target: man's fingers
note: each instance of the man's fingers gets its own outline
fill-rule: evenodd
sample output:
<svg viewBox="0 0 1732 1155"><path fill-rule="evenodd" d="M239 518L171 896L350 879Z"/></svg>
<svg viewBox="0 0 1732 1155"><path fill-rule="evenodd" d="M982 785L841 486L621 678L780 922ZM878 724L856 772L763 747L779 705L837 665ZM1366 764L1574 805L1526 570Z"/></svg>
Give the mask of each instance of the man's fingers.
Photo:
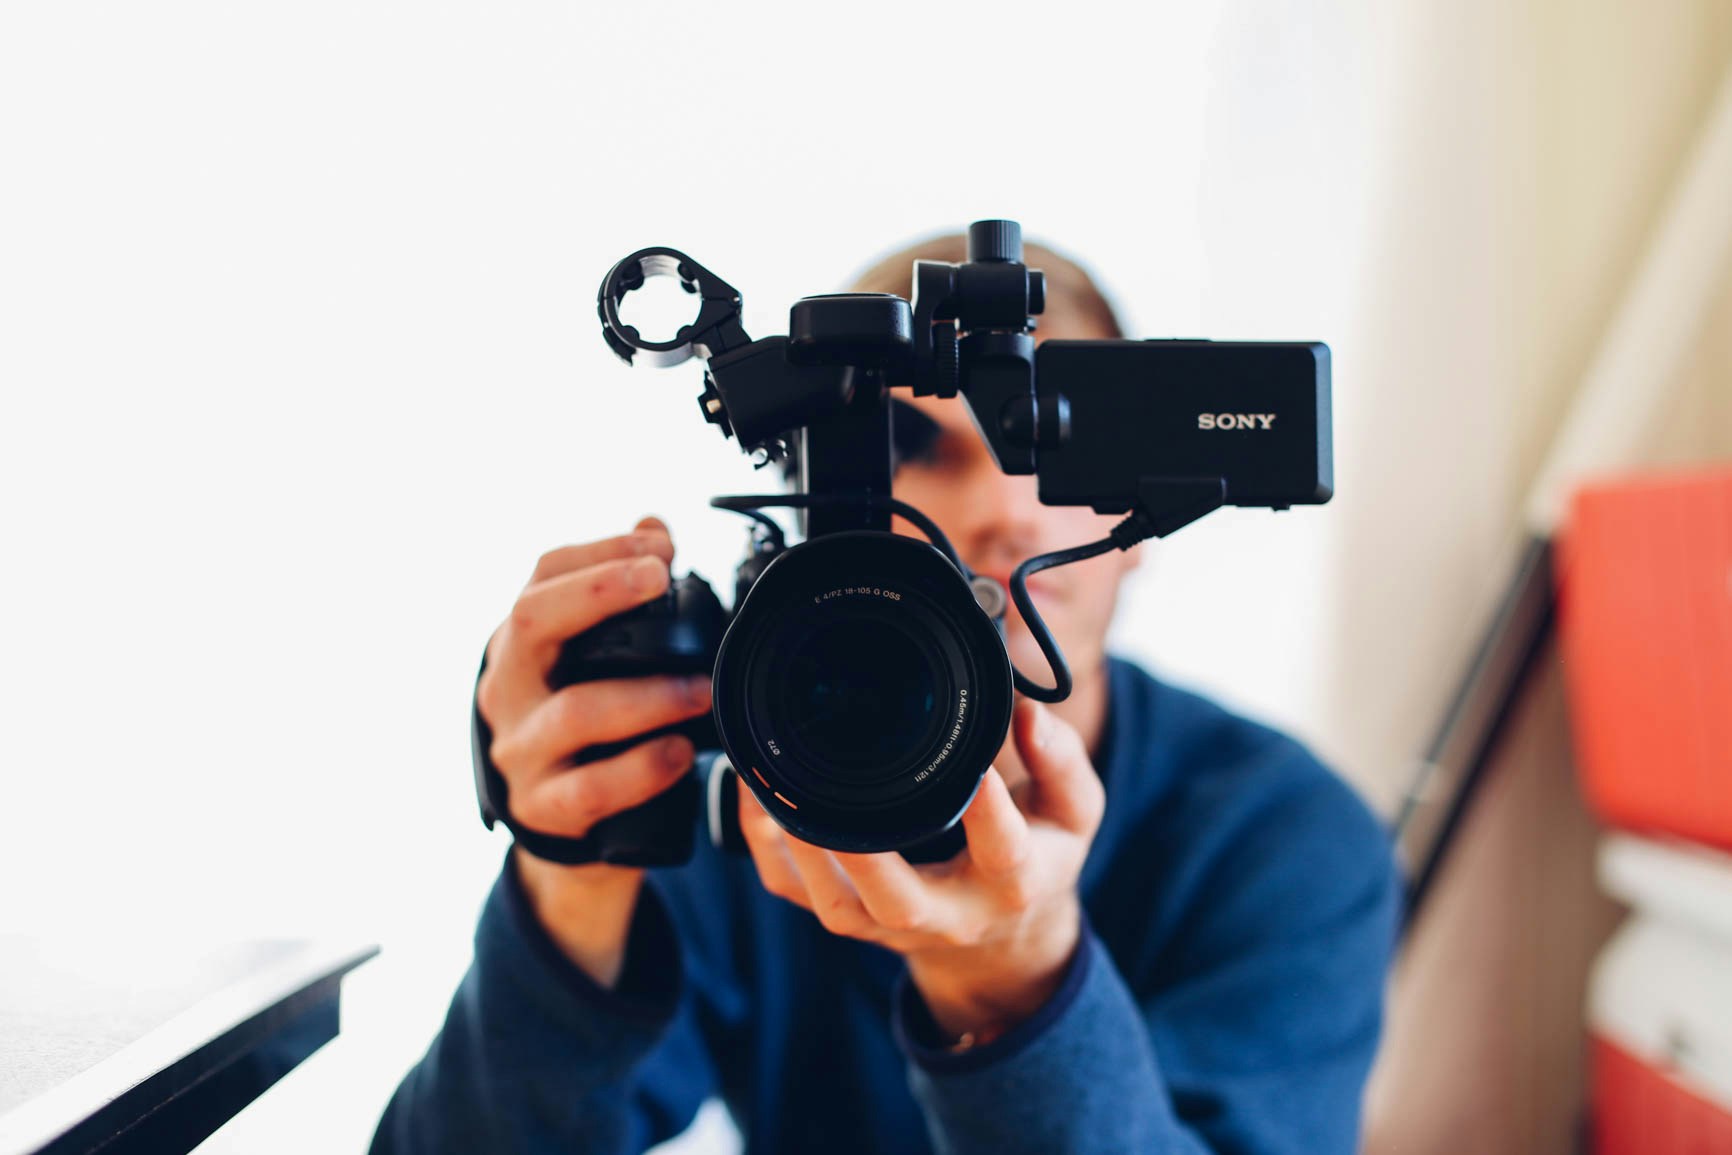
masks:
<svg viewBox="0 0 1732 1155"><path fill-rule="evenodd" d="M666 592L670 582L668 563L656 554L609 560L548 578L525 589L514 606L507 627L512 634L509 647L545 675L553 667L561 642L612 616L636 607Z"/></svg>
<svg viewBox="0 0 1732 1155"><path fill-rule="evenodd" d="M552 767L589 745L620 741L700 714L709 708L711 688L709 675L659 676L601 680L571 685L543 698L520 722L496 734L490 753L495 764L504 772L526 773Z"/></svg>
<svg viewBox="0 0 1732 1155"><path fill-rule="evenodd" d="M910 863L896 853L856 854L837 851L831 855L848 877L866 910L879 925L892 932L920 932L929 929L936 914L936 904L926 882Z"/></svg>
<svg viewBox="0 0 1732 1155"><path fill-rule="evenodd" d="M544 833L581 838L596 822L649 800L680 778L692 766L693 748L689 739L675 735L644 742L614 757L559 771L522 790L512 790L509 803L514 817L525 826Z"/></svg>
<svg viewBox="0 0 1732 1155"><path fill-rule="evenodd" d="M1044 705L1028 699L1019 700L1012 724L1018 751L1031 778L1030 812L1073 833L1092 836L1101 819L1105 803L1104 790L1079 734Z"/></svg>
<svg viewBox="0 0 1732 1155"><path fill-rule="evenodd" d="M877 924L837 862L828 852L787 835L764 810L744 787L739 792L740 826L766 890L812 912L830 932L862 938L876 937Z"/></svg>
<svg viewBox="0 0 1732 1155"><path fill-rule="evenodd" d="M1017 806L997 769L989 768L975 797L962 818L967 837L969 856L976 867L990 879L1004 879L1015 875L1024 868L1029 858L1030 842L1027 820Z"/></svg>
<svg viewBox="0 0 1732 1155"><path fill-rule="evenodd" d="M674 553L673 544L665 526L658 521L646 518L630 533L593 542L562 546L542 555L526 585L534 585L550 578L608 561L654 555L671 565Z"/></svg>
<svg viewBox="0 0 1732 1155"><path fill-rule="evenodd" d="M789 836L783 838L789 855L810 899L810 909L824 927L832 933L861 938L875 938L878 926L846 874L828 851Z"/></svg>
<svg viewBox="0 0 1732 1155"><path fill-rule="evenodd" d="M740 826L766 892L811 910L810 899L788 852L785 835L742 783L737 790Z"/></svg>
<svg viewBox="0 0 1732 1155"><path fill-rule="evenodd" d="M558 643L606 617L642 603L666 589L674 550L666 526L655 518L643 518L631 534L551 550L540 558L529 582L505 623L491 635L486 648L486 668L477 687L481 715L495 731L518 720L546 694L545 679L558 655Z"/></svg>

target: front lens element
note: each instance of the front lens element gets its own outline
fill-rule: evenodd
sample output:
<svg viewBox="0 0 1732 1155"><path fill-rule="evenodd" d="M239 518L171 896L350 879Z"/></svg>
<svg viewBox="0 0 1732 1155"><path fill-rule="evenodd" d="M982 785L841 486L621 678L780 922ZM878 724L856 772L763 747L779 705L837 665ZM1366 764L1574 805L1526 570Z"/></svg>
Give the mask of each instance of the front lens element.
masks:
<svg viewBox="0 0 1732 1155"><path fill-rule="evenodd" d="M786 664L781 700L774 711L784 720L784 731L809 765L838 777L865 783L901 768L925 748L942 717L936 709L939 676L932 661L900 627L884 621L859 618L822 624L797 645Z"/></svg>

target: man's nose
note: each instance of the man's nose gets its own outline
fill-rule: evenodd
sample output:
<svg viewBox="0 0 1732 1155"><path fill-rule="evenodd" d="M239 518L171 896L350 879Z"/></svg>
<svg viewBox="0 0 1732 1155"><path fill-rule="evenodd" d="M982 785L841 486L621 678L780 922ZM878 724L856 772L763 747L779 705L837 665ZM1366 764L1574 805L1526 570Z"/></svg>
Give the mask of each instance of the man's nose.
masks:
<svg viewBox="0 0 1732 1155"><path fill-rule="evenodd" d="M964 490L963 513L964 543L958 543L972 554L996 548L1008 553L1017 553L1031 548L1039 542L1042 506L1038 499L1038 482L1032 475L1006 475L989 462L984 467L974 470Z"/></svg>

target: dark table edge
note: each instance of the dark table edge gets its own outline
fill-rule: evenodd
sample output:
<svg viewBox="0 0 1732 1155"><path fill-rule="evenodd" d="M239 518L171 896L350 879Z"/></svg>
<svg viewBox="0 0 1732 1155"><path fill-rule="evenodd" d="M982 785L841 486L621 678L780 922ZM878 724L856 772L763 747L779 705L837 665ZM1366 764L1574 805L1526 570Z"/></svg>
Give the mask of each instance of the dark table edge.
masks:
<svg viewBox="0 0 1732 1155"><path fill-rule="evenodd" d="M0 1116L0 1155L65 1155L70 1152L161 1150L164 1136L202 1129L193 1144L336 1033L336 1011L342 977L379 953L378 948L309 943L301 951L211 994L98 1064ZM220 1101L230 1109L213 1121L210 1108ZM239 1076L233 1068L251 1059L250 1072ZM249 1088L248 1097L234 1103L236 1089Z"/></svg>

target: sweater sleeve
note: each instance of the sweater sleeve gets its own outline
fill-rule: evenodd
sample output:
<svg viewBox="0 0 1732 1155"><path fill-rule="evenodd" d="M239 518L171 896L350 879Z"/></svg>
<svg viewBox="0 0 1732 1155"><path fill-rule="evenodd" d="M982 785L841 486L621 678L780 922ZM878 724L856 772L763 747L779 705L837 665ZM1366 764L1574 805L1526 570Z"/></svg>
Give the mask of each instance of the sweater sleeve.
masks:
<svg viewBox="0 0 1732 1155"><path fill-rule="evenodd" d="M1397 908L1396 872L1387 836L1366 811L1346 809L1332 802L1306 802L1258 819L1287 818L1285 831L1220 862L1179 927L1148 953L1127 952L1131 981L1089 923L1059 989L1035 1016L986 1046L955 1054L936 1048L930 1015L905 977L895 1004L896 1030L936 1149L946 1155L1068 1151L1238 1155L1351 1155L1357 1148L1360 1097L1380 1031L1383 991Z"/></svg>
<svg viewBox="0 0 1732 1155"><path fill-rule="evenodd" d="M476 931L474 960L453 998L442 1028L424 1057L402 1080L381 1118L372 1143L372 1155L420 1155L439 1152L515 1151L610 1155L639 1152L683 1130L714 1087L714 1074L691 1013L673 924L653 878L646 881L632 922L621 980L612 991L599 986L564 956L539 925L509 859L486 902Z"/></svg>

